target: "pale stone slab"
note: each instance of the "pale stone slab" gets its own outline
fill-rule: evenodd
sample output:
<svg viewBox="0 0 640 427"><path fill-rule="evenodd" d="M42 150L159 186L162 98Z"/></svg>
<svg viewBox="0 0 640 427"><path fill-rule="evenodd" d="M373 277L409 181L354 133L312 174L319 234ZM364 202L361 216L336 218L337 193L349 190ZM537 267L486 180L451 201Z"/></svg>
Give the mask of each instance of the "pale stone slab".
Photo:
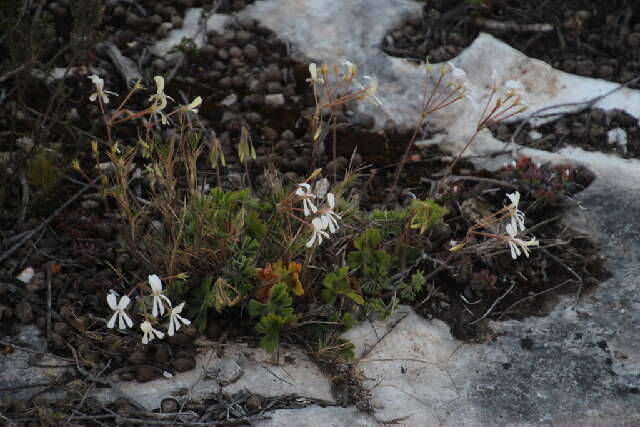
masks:
<svg viewBox="0 0 640 427"><path fill-rule="evenodd" d="M262 350L237 344L224 347L224 354L221 358L217 357L215 348L196 355L196 367L190 371L176 374L171 378L161 378L142 384L135 382L117 382L116 386L124 393L148 410L158 409L163 398L172 397L179 399L187 397L196 401L211 396L221 388L215 376L220 374L213 368L220 367L220 363L226 359L241 367L243 373L234 381L221 389L226 393L233 393L244 389L267 397L291 394L333 402L330 381L323 376L316 365L310 361L302 351L292 350L287 352L289 362L284 363L281 357L281 364L277 365L270 363L271 357ZM112 390L105 390L96 395L104 404L114 400L118 397Z"/></svg>

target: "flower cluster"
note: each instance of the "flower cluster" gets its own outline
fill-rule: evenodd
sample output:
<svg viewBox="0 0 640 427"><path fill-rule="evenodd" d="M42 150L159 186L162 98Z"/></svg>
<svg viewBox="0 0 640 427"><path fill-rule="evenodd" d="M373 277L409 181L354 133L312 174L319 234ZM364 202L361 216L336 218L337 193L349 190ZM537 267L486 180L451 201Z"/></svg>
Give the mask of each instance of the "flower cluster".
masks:
<svg viewBox="0 0 640 427"><path fill-rule="evenodd" d="M321 197L311 191L311 185L307 183L300 183L295 193L303 203L303 211L305 216L316 215L311 221L312 233L312 237L305 245L310 248L315 244L321 245L323 238L329 238L329 233L336 233L339 227L338 222L341 218L335 211L335 195L329 191L326 195L326 206L319 209L313 201ZM329 232L326 231L328 228Z"/></svg>
<svg viewBox="0 0 640 427"><path fill-rule="evenodd" d="M523 253L529 258L529 247L538 246L539 242L534 237L527 241L525 241L517 237L519 231L525 231L525 223L524 219L525 215L518 207L520 199L520 194L518 191L506 195L512 203L507 206L508 218L510 218L510 222L506 226L507 236L504 237L510 249L512 258L515 259Z"/></svg>
<svg viewBox="0 0 640 427"><path fill-rule="evenodd" d="M154 118L159 116L161 124L165 125L169 124L169 117L173 115L179 111L186 112L198 113L198 109L203 102L202 97L198 96L191 103L182 106L172 112L165 114L164 111L168 104L168 100L174 101L174 99L165 93L165 82L163 76L155 76L154 81L156 85L156 92L147 98L150 106L142 112L131 115L134 118L149 114ZM109 102L108 94L118 96L118 94L104 89L104 80L96 75L92 75L88 77L92 82L96 88L96 92L92 93L88 99L92 102L98 101L102 109ZM139 81L137 82L133 90L127 96L123 102L123 106L134 91L143 88Z"/></svg>
<svg viewBox="0 0 640 427"><path fill-rule="evenodd" d="M168 297L163 292L161 279L156 275L148 275L148 282L151 289L152 305L152 309L151 316L145 315L145 320L140 324L140 328L143 333L142 344L147 344L155 338L160 339L164 338L165 333L153 327L153 323L157 323L158 318L163 316L167 310L168 312L169 322L167 334L172 337L180 328L182 324L189 325L191 321L181 316L185 303L184 302L174 307ZM126 311L131 301L130 296L124 295L118 300L115 293L110 293L107 297L107 303L114 312L111 318L107 323L107 327L113 329L118 320L118 328L122 330L133 327L133 321Z"/></svg>

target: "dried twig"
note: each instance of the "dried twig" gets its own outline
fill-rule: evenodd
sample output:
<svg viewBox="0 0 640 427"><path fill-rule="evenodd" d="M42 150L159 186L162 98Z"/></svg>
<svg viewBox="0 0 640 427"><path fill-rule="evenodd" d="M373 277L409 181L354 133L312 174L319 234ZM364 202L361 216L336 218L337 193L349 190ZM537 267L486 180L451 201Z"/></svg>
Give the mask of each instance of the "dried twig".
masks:
<svg viewBox="0 0 640 427"><path fill-rule="evenodd" d="M4 415L0 412L0 420L1 420L6 423L6 426L9 427L17 427L17 425L10 419Z"/></svg>
<svg viewBox="0 0 640 427"><path fill-rule="evenodd" d="M523 129L533 118L542 117L542 113L556 109L570 107L580 107L572 111L566 111L555 113L550 115L554 116L566 114L577 114L591 108L601 100L609 96L625 87L640 81L640 76L634 78L622 83L615 88L603 94L586 101L568 103L564 103L547 106L532 112L524 119L520 123L512 135L507 144L507 148L511 144L515 144L516 138Z"/></svg>
<svg viewBox="0 0 640 427"><path fill-rule="evenodd" d="M210 10L206 13L202 15L197 29L195 34L193 35L192 39L196 39L202 33L206 33L207 29L206 27L208 19L212 14L216 13L222 2L222 0L217 0L212 6ZM178 59L175 65L165 80L167 85L174 78L180 68L183 64L185 60L185 56L183 52Z"/></svg>
<svg viewBox="0 0 640 427"><path fill-rule="evenodd" d="M376 343L365 350L363 352L358 359L356 363L358 363L366 358L377 345L387 336L394 330L396 326L402 322L410 313L408 312L402 316L391 324L388 330L378 339Z"/></svg>
<svg viewBox="0 0 640 427"><path fill-rule="evenodd" d="M18 178L19 178L20 186L22 194L21 197L21 203L17 220L15 226L18 227L23 224L25 219L28 208L30 196L29 186L27 178L21 173Z"/></svg>
<svg viewBox="0 0 640 427"><path fill-rule="evenodd" d="M567 280L553 287L537 293L525 297L515 302L502 312L497 320L503 319L502 318L517 305L529 299L532 299L549 292L551 292L565 285L570 282L575 282L571 279L567 279Z"/></svg>
<svg viewBox="0 0 640 427"><path fill-rule="evenodd" d="M1 255L0 256L0 263L10 256L33 236L42 230L58 215L92 186L99 178L98 176L91 181L86 184L61 206L55 211L44 221L37 227L28 233L8 250Z"/></svg>
<svg viewBox="0 0 640 427"><path fill-rule="evenodd" d="M126 85L130 88L136 81L142 81L142 75L138 69L136 63L129 58L124 56L115 44L108 42L104 42L103 45L107 54L116 68L124 78Z"/></svg>
<svg viewBox="0 0 640 427"><path fill-rule="evenodd" d="M479 318L469 323L471 325L472 325L480 321L485 318L491 313L498 303L508 295L513 289L516 285L516 284L515 280L509 288L508 288L506 292L496 299L485 313Z"/></svg>
<svg viewBox="0 0 640 427"><path fill-rule="evenodd" d="M553 25L545 23L531 24L520 24L516 22L502 22L490 19L477 17L474 21L475 24L482 29L490 31L509 32L521 34L532 33L541 33L554 31L555 27Z"/></svg>
<svg viewBox="0 0 640 427"><path fill-rule="evenodd" d="M52 273L50 269L46 267L45 275L46 273L47 297L47 315L46 319L47 329L47 347L50 341L51 343L52 331L52 306L51 277Z"/></svg>

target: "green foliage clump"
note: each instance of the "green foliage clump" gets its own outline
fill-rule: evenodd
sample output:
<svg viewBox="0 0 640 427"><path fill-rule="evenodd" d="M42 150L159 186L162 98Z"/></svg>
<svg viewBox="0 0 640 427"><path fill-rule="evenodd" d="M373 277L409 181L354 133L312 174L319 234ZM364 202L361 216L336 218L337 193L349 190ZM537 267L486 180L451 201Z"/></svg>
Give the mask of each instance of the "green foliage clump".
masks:
<svg viewBox="0 0 640 427"><path fill-rule="evenodd" d="M441 222L444 217L449 213L448 209L438 204L432 199L421 200L419 199L414 199L410 205L410 209L413 213L410 223L411 229L420 229L420 234L424 234L431 227Z"/></svg>
<svg viewBox="0 0 640 427"><path fill-rule="evenodd" d="M333 304L339 295L350 299L357 304L362 305L364 301L363 297L354 290L350 285L349 272L349 268L345 266L340 268L334 272L327 274L323 281L324 288L321 293L323 300L329 304Z"/></svg>
<svg viewBox="0 0 640 427"><path fill-rule="evenodd" d="M360 272L362 279L361 285L364 291L369 294L376 294L382 289L390 288L391 283L390 278L391 256L386 252L379 248L383 239L383 234L378 228L368 228L359 235L354 241L355 250L350 252L347 257L347 262L350 268Z"/></svg>
<svg viewBox="0 0 640 427"><path fill-rule="evenodd" d="M61 171L53 155L46 152L40 152L28 159L27 164L26 173L29 184L33 186L42 194L53 190L60 181L61 177Z"/></svg>
<svg viewBox="0 0 640 427"><path fill-rule="evenodd" d="M254 317L262 316L256 326L256 330L263 335L260 341L261 347L269 352L273 352L278 348L281 334L287 325L298 320L298 316L294 314L294 310L292 307L293 300L289 293L289 286L285 283L279 283L273 288L270 300L266 303L261 303L254 299L249 302L249 314Z"/></svg>

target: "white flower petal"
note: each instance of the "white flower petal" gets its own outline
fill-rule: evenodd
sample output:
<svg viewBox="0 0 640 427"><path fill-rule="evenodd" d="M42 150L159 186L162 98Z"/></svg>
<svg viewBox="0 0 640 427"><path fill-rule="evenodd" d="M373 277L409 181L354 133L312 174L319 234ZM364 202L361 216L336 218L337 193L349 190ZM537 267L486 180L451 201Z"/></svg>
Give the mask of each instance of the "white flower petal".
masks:
<svg viewBox="0 0 640 427"><path fill-rule="evenodd" d="M117 310L116 312L114 312L112 316L108 322L107 325L108 328L113 329L115 325L116 318L118 314Z"/></svg>
<svg viewBox="0 0 640 427"><path fill-rule="evenodd" d="M115 294L111 293L109 293L106 298L109 306L112 310L118 310L119 308L117 302L117 298Z"/></svg>
<svg viewBox="0 0 640 427"><path fill-rule="evenodd" d="M190 325L191 323L192 322L188 319L183 317L178 314L176 314L176 316L180 321L182 323L185 325Z"/></svg>
<svg viewBox="0 0 640 427"><path fill-rule="evenodd" d="M118 311L119 310L123 310L126 309L130 302L130 298L126 295L122 296L117 306ZM114 294L109 294L112 295Z"/></svg>
<svg viewBox="0 0 640 427"><path fill-rule="evenodd" d="M119 329L122 330L126 329L126 326L124 320L124 316L123 316L121 311L119 311L116 313L118 316Z"/></svg>
<svg viewBox="0 0 640 427"><path fill-rule="evenodd" d="M133 327L133 323L131 319L126 312L123 311L120 313L123 318L124 318L126 323L129 329Z"/></svg>
<svg viewBox="0 0 640 427"><path fill-rule="evenodd" d="M331 209L334 209L335 205L335 198L333 193L327 193L327 200L328 204Z"/></svg>
<svg viewBox="0 0 640 427"><path fill-rule="evenodd" d="M164 92L164 84L165 86L164 78L161 76L155 76L154 78L157 88L156 94L163 94Z"/></svg>
<svg viewBox="0 0 640 427"><path fill-rule="evenodd" d="M160 279L157 275L153 274L155 275L149 275L148 277L148 281L151 287L154 292L162 292L162 284Z"/></svg>

